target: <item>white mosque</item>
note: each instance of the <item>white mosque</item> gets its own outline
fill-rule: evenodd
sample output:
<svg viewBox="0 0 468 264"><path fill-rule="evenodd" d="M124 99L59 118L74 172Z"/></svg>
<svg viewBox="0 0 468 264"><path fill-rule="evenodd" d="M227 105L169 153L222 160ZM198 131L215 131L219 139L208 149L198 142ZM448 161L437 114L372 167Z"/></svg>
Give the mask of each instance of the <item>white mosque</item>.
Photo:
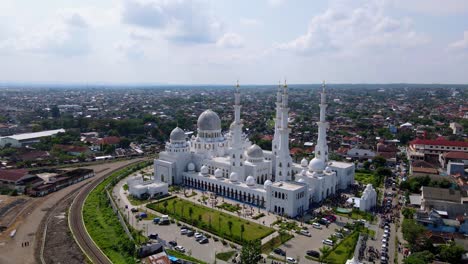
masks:
<svg viewBox="0 0 468 264"><path fill-rule="evenodd" d="M262 149L257 145L251 143L243 132L243 121L241 117L241 99L238 83L235 90L234 114L235 118L231 125L229 133L223 134L221 130L221 121L218 115L211 110L206 110L199 116L197 124L197 134L189 139L181 128L177 127L170 133L170 141L166 143L165 149L154 162L154 181L159 183L176 184L209 191L225 197L265 208L272 213L294 217L302 214L309 209L312 204L321 201L338 190L345 189L354 182L355 164L329 160L326 135L329 124L326 120L326 100L325 83L321 92L320 113L320 119L318 123L318 140L315 150L315 157L310 162L304 158L300 164L293 163L289 150L288 103L288 85L279 86L277 92L275 126L274 138L272 144L272 151Z"/></svg>

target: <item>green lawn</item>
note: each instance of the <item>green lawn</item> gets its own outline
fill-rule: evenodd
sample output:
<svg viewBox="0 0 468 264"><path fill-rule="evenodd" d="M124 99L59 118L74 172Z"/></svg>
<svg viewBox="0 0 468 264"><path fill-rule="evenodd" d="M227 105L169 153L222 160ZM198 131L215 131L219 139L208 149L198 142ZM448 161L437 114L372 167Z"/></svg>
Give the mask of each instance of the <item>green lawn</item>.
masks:
<svg viewBox="0 0 468 264"><path fill-rule="evenodd" d="M231 212L235 212L240 210L241 208L240 206L234 205L225 202L220 205L216 206L217 207L221 209L223 209Z"/></svg>
<svg viewBox="0 0 468 264"><path fill-rule="evenodd" d="M164 207L164 201L148 204L147 207L156 211L167 214L174 218L215 234L220 237L222 237L235 242L242 243L241 238L241 225L244 225L243 240L252 241L250 240L260 239L274 232L274 229L261 225L255 223L223 212L200 205L178 198L176 198L167 200L167 208ZM232 222L232 230L229 229L229 222ZM189 214L191 207L192 215ZM174 201L176 202L175 209L174 206Z"/></svg>
<svg viewBox="0 0 468 264"><path fill-rule="evenodd" d="M226 252L217 253L216 255L216 258L227 262L227 261L233 257L236 252L237 251L228 251Z"/></svg>
<svg viewBox="0 0 468 264"><path fill-rule="evenodd" d="M149 200L143 200L136 198L130 194L126 196L129 201L133 206L137 206L150 202Z"/></svg>
<svg viewBox="0 0 468 264"><path fill-rule="evenodd" d="M135 243L127 237L124 231L111 207L105 191L105 186L110 183L115 184L120 179L148 165L144 162L126 168L113 173L101 183L92 191L91 191L84 204L83 211L83 217L87 231L98 246L109 258L114 263L135 263L134 255L135 249Z"/></svg>
<svg viewBox="0 0 468 264"><path fill-rule="evenodd" d="M355 181L359 182L361 184L366 185L370 183L373 184L375 183L374 177L375 179L375 177L373 173L360 172L356 172L355 175Z"/></svg>
<svg viewBox="0 0 468 264"><path fill-rule="evenodd" d="M289 234L285 232L281 232L280 235L277 236L273 238L263 245L261 247L261 252L267 254L271 252L271 251L287 241L294 237L294 236Z"/></svg>
<svg viewBox="0 0 468 264"><path fill-rule="evenodd" d="M167 249L165 249L166 253L171 256L181 259L182 259L195 263L202 264L206 264L206 263L195 258L184 254L175 250Z"/></svg>
<svg viewBox="0 0 468 264"><path fill-rule="evenodd" d="M353 233L347 237L337 246L325 257L325 261L328 263L335 263L337 264L346 263L347 260L351 258L354 252L359 236L359 232L355 232Z"/></svg>

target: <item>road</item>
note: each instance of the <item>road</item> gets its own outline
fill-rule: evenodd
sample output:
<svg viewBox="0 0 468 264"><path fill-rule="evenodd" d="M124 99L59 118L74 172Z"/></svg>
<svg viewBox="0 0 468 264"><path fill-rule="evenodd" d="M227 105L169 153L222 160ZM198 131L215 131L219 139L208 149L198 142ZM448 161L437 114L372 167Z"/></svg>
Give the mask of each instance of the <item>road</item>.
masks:
<svg viewBox="0 0 468 264"><path fill-rule="evenodd" d="M109 175L113 172L132 163L134 163L143 160L139 159L135 160L128 161L117 166L112 169L108 170L102 175L94 177L96 178L93 182L86 186L78 193L73 202L70 208L69 219L70 229L74 236L76 241L82 250L88 257L92 263L99 264L112 264L112 263L97 246L87 232L83 220L82 211L84 203L88 194L100 183Z"/></svg>
<svg viewBox="0 0 468 264"><path fill-rule="evenodd" d="M0 235L0 263L5 264L18 264L16 263L29 264L38 263L34 254L40 251L41 245L41 239L37 234L41 234L41 223L49 211L53 209L59 201L63 200L67 195L77 189L81 188L88 183L92 182L104 176L108 171L113 170L123 165L127 165L135 160L128 160L119 162L102 164L87 167L95 170L96 176L43 197L35 198L29 207L24 210L22 214L13 225L11 229L17 229L15 237L11 238L8 236L10 229ZM22 247L23 242L29 242L29 247Z"/></svg>

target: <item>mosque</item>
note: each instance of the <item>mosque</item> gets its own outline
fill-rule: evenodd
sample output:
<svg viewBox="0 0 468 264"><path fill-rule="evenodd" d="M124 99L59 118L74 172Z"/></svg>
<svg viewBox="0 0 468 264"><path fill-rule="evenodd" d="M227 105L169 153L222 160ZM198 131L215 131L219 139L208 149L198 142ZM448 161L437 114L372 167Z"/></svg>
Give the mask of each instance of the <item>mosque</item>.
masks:
<svg viewBox="0 0 468 264"><path fill-rule="evenodd" d="M288 100L288 88L286 84L278 86L276 94L276 111L274 137L272 143L272 150L263 150L257 145L251 143L243 132L243 121L241 117L241 97L238 83L235 89L234 114L234 120L230 126L229 132L223 134L221 130L221 120L217 113L211 110L204 111L199 117L197 123L197 135L188 138L181 128L177 127L170 133L170 141L166 143L165 149L154 162L154 182L172 185L183 185L212 192L225 197L264 208L273 213L293 217L299 216L306 212L313 204L321 201L340 190L345 189L354 182L355 169L354 164L329 160L326 135L329 124L326 120L326 92L324 83L321 94L320 109L320 119L318 123L318 139L315 149L315 157L311 160L303 159L300 164L294 163L290 155L288 117L289 113Z"/></svg>

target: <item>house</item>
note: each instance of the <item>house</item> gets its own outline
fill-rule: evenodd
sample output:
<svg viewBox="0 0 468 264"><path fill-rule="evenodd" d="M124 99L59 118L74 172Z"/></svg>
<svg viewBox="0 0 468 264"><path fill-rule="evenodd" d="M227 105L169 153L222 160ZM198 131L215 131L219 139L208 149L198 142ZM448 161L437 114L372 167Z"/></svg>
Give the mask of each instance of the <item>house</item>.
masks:
<svg viewBox="0 0 468 264"><path fill-rule="evenodd" d="M468 212L468 202L466 199L466 191L462 191L450 189L438 188L423 186L421 189L421 210L428 212L434 209L437 213L442 214L446 213L447 218L453 219Z"/></svg>
<svg viewBox="0 0 468 264"><path fill-rule="evenodd" d="M409 171L411 176L426 176L439 175L439 173L437 169L431 164L425 161L419 160L417 160L410 163L410 167Z"/></svg>
<svg viewBox="0 0 468 264"><path fill-rule="evenodd" d="M449 124L449 126L452 130L454 135L461 135L463 132L463 126L455 122L453 122Z"/></svg>
<svg viewBox="0 0 468 264"><path fill-rule="evenodd" d="M57 130L52 130L30 133L19 134L8 136L0 137L0 147L4 147L8 145L12 147L17 148L29 145L40 142L41 138L53 136L59 133L65 133L65 129L55 129Z"/></svg>
<svg viewBox="0 0 468 264"><path fill-rule="evenodd" d="M34 182L38 180L38 178L36 175L32 174L26 169L9 169L5 170L1 169L0 172L0 188L5 189L17 190L19 193L23 193L26 185Z"/></svg>
<svg viewBox="0 0 468 264"><path fill-rule="evenodd" d="M377 155L372 150L357 148L352 148L348 150L346 156L349 158L356 160L367 160L372 159Z"/></svg>
<svg viewBox="0 0 468 264"><path fill-rule="evenodd" d="M439 155L449 152L459 152L468 153L468 141L451 141L441 138L435 139L437 140L418 139L411 141L407 149L408 157L412 160L439 161Z"/></svg>
<svg viewBox="0 0 468 264"><path fill-rule="evenodd" d="M82 181L94 176L95 176L94 170L82 168L70 170L59 170L43 171L37 174L42 179L36 182L30 187L26 190L27 194L38 197L44 196L48 194L59 190Z"/></svg>
<svg viewBox="0 0 468 264"><path fill-rule="evenodd" d="M145 258L155 254L163 252L163 248L162 244L158 243L151 243L153 244L145 245L141 246L137 251L137 257L140 258Z"/></svg>
<svg viewBox="0 0 468 264"><path fill-rule="evenodd" d="M465 165L466 166L468 166L468 152L448 152L440 154L439 158L439 162L440 162L442 168L446 168L449 162L456 163L461 163Z"/></svg>

